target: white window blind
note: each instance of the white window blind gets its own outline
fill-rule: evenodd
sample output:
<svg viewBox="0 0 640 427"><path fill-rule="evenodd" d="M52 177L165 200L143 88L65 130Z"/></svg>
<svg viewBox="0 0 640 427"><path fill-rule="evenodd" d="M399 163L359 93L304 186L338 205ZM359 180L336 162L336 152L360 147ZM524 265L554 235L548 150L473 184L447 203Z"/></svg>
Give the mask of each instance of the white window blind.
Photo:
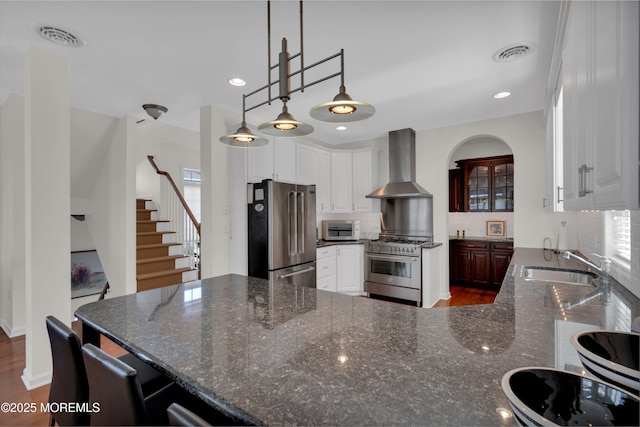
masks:
<svg viewBox="0 0 640 427"><path fill-rule="evenodd" d="M626 264L630 263L631 255L631 229L630 210L624 210L622 211L611 211L611 226L610 230L611 234L611 256L618 259Z"/></svg>

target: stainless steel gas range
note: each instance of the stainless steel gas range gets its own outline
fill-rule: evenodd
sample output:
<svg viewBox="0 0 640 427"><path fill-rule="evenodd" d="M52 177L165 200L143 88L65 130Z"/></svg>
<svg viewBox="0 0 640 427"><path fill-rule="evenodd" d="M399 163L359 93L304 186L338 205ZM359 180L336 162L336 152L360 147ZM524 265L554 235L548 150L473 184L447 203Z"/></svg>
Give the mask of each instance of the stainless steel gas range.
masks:
<svg viewBox="0 0 640 427"><path fill-rule="evenodd" d="M368 293L414 301L420 306L422 302L422 248L433 247L433 196L416 182L415 147L415 130L408 128L389 133L389 182L366 197L381 199L381 238L365 245L364 289Z"/></svg>
<svg viewBox="0 0 640 427"><path fill-rule="evenodd" d="M365 245L365 276L364 289L367 293L413 301L420 307L422 300L422 249L433 246L432 240L424 237L398 236L383 236L378 240L371 241Z"/></svg>

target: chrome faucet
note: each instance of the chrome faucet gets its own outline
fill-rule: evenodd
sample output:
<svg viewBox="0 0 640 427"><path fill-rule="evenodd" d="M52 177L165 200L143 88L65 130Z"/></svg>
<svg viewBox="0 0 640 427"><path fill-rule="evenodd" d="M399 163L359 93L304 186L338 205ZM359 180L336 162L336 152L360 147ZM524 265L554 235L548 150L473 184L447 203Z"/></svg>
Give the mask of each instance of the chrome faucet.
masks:
<svg viewBox="0 0 640 427"><path fill-rule="evenodd" d="M609 275L608 274L611 262L610 259L605 256L601 256L597 254L592 254L600 258L600 266L598 266L589 261L589 260L577 255L570 251L565 251L561 253L562 257L566 259L574 259L580 262L596 272L600 273L601 277Z"/></svg>
<svg viewBox="0 0 640 427"><path fill-rule="evenodd" d="M596 289L592 292L584 296L576 301L563 303L563 306L568 309L585 304L586 303L599 296L602 304L608 304L611 300L610 292L609 271L611 262L609 258L596 254L592 254L600 258L600 267L594 264L588 260L570 251L564 251L560 255L566 259L575 259L590 268L590 269L599 273L599 283Z"/></svg>

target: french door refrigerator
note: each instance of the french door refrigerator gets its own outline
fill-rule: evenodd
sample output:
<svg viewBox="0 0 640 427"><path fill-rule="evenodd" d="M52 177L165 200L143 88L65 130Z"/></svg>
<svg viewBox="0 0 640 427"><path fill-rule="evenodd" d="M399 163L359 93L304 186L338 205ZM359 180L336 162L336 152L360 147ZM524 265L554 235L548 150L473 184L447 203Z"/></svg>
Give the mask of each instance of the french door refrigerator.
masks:
<svg viewBox="0 0 640 427"><path fill-rule="evenodd" d="M316 192L315 185L302 185L276 182L272 180L265 180L259 183L248 183L248 272L250 276L268 279L273 283L289 283L316 288Z"/></svg>

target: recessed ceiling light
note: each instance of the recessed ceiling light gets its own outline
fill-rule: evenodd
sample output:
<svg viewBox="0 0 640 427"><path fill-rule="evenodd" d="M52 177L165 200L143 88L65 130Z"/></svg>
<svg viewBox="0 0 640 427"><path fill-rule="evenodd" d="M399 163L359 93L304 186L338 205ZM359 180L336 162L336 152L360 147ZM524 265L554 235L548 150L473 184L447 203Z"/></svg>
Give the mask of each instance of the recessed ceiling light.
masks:
<svg viewBox="0 0 640 427"><path fill-rule="evenodd" d="M232 78L228 80L229 84L230 84L234 86L242 86L246 85L246 83L243 79L239 78Z"/></svg>
<svg viewBox="0 0 640 427"><path fill-rule="evenodd" d="M34 25L34 28L39 35L45 39L55 44L68 47L81 47L86 44L86 40L74 31L64 27L49 25Z"/></svg>
<svg viewBox="0 0 640 427"><path fill-rule="evenodd" d="M347 127L345 126L338 126L337 125L336 130L341 131L347 130Z"/></svg>
<svg viewBox="0 0 640 427"><path fill-rule="evenodd" d="M507 91L503 91L505 92L500 92L493 95L493 98L498 99L505 98L511 95L511 93Z"/></svg>

